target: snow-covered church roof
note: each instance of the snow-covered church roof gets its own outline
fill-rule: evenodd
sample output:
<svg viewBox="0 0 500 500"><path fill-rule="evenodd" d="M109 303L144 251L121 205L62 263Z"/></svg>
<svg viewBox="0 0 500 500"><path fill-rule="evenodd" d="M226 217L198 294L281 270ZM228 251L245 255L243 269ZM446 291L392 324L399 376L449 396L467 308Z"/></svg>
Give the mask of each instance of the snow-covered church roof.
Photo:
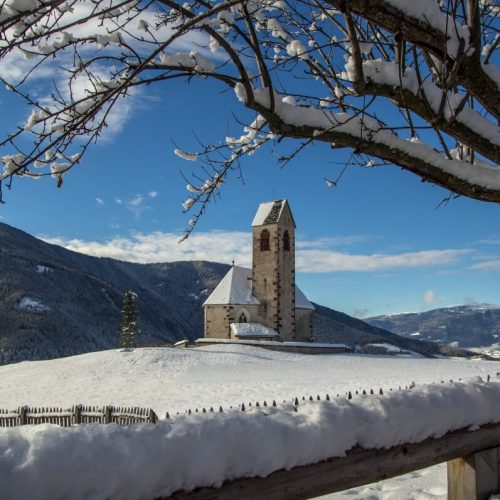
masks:
<svg viewBox="0 0 500 500"><path fill-rule="evenodd" d="M203 305L213 305L234 304L249 305L253 304L258 305L261 303L252 294L252 271L249 269L233 266L206 300Z"/></svg>
<svg viewBox="0 0 500 500"><path fill-rule="evenodd" d="M298 286L295 286L295 305L296 309L308 309L313 310L315 309L311 302L310 302Z"/></svg>
<svg viewBox="0 0 500 500"><path fill-rule="evenodd" d="M206 300L203 305L224 305L228 304L247 305L259 305L260 303L257 298L252 295L252 270L243 267L233 266ZM295 288L295 305L296 309L307 309L314 310L314 306L310 302L297 285Z"/></svg>
<svg viewBox="0 0 500 500"><path fill-rule="evenodd" d="M257 211L252 223L252 227L257 226L270 224L274 224L278 222L285 208L288 204L288 201L285 199L262 203L260 204Z"/></svg>
<svg viewBox="0 0 500 500"><path fill-rule="evenodd" d="M235 337L243 338L248 337L274 338L279 337L279 333L273 329L265 326L259 323L230 323L231 330Z"/></svg>

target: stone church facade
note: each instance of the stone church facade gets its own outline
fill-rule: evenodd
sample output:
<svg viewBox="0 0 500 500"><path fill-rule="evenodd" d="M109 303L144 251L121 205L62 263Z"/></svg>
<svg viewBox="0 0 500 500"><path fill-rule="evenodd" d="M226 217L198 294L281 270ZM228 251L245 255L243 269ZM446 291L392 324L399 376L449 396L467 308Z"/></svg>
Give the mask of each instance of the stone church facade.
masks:
<svg viewBox="0 0 500 500"><path fill-rule="evenodd" d="M204 303L204 337L209 338L221 338L258 339L292 341L312 341L312 323L314 307L295 284L295 223L287 200L283 199L260 204L252 224L252 269L233 266Z"/></svg>

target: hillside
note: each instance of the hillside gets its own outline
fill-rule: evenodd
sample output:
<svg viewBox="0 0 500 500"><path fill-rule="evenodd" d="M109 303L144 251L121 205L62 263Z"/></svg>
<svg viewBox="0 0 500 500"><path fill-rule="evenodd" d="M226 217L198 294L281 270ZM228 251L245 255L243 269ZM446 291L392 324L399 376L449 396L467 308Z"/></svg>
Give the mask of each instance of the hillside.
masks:
<svg viewBox="0 0 500 500"><path fill-rule="evenodd" d="M455 345L466 348L484 346L491 346L500 342L500 307L487 304L480 304L476 305L466 305L444 308L418 313L406 313L373 317L364 320L373 326L385 329L405 337Z"/></svg>
<svg viewBox="0 0 500 500"><path fill-rule="evenodd" d="M468 354L461 349L445 344L436 343L428 340L404 337L374 324L373 325L338 311L320 305L314 304L316 310L314 320L314 336L317 341L344 343L348 345L357 345L362 346L369 343L387 343L395 345L401 348L417 352L427 356L440 355L463 356Z"/></svg>
<svg viewBox="0 0 500 500"><path fill-rule="evenodd" d="M116 347L124 292L129 289L136 292L142 345L160 345L186 338L193 340L203 335L203 313L201 305L227 271L228 265L210 262L181 262L150 264L138 264L88 256L49 244L5 224L0 224L0 364L30 359L47 359L101 350ZM427 355L439 353L443 350L435 344L402 338L336 311L317 305L314 327L316 340L361 345L372 342L386 342Z"/></svg>
<svg viewBox="0 0 500 500"><path fill-rule="evenodd" d="M131 289L137 293L142 343L172 342L185 337L195 338L201 334L202 314L200 304L208 292L214 288L227 269L223 264L198 262L182 262L144 265L88 256L46 243L4 224L0 224L0 357L6 362L28 359L45 359L116 347L124 291Z"/></svg>
<svg viewBox="0 0 500 500"><path fill-rule="evenodd" d="M0 431L2 498L138 499L164 497L176 489L218 484L228 477L266 475L275 470L318 461L332 456L343 455L353 446L384 448L407 442L416 442L459 428L498 419L500 386L496 379L497 363L480 361L432 359L344 354L333 356L308 356L268 351L248 346L218 346L192 349L153 348L99 352L45 362L32 362L0 367L0 408L14 409L24 404L68 408L77 403L152 408L160 418L160 423L126 427L92 424L64 428L49 424L20 426ZM446 498L446 465L442 463L437 474L425 470L327 497L334 499L392 498L413 500ZM377 395L355 395L362 390L376 389ZM223 407L224 412L202 413L202 409ZM296 396L301 401L295 410L291 403ZM451 379L464 381L442 384L438 381ZM355 396L349 400L344 397L349 390ZM410 390L397 388L417 384ZM239 410L241 403L247 405L244 412Z"/></svg>

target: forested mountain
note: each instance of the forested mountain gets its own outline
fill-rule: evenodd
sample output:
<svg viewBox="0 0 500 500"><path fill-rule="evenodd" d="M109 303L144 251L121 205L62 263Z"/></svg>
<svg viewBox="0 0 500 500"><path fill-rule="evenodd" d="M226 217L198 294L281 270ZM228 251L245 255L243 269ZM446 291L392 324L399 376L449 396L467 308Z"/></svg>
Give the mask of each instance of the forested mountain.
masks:
<svg viewBox="0 0 500 500"><path fill-rule="evenodd" d="M88 256L46 243L21 231L0 223L0 364L29 359L46 359L117 347L124 291L131 289L137 294L137 306L141 333L140 342L144 345L160 345L186 338L193 340L203 335L203 313L201 305L227 271L228 265L211 262L179 262L152 264L138 264ZM441 348L431 343L403 338L331 309L316 305L315 327L315 340L360 345L372 342L386 342L429 355L441 352Z"/></svg>
<svg viewBox="0 0 500 500"><path fill-rule="evenodd" d="M0 224L0 352L4 362L26 359L43 359L116 347L121 318L121 310L124 292L130 288L138 294L137 303L142 343L172 342L185 337L196 338L202 334L202 310L200 306L204 298L216 285L227 269L226 265L203 262L181 262L143 265L84 255L44 242L4 224Z"/></svg>
<svg viewBox="0 0 500 500"><path fill-rule="evenodd" d="M456 345L466 348L470 347L489 346L500 343L500 306L485 304L475 304L473 305L463 305L437 309L419 313L406 313L373 317L364 320L372 325L382 328L406 337Z"/></svg>

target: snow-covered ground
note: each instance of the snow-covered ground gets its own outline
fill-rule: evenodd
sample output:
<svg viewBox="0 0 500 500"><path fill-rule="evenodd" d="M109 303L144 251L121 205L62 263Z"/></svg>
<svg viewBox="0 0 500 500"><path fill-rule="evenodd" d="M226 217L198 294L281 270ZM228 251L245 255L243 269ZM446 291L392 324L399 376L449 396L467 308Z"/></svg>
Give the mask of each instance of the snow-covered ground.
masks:
<svg viewBox="0 0 500 500"><path fill-rule="evenodd" d="M191 349L147 348L129 351L111 350L46 361L28 361L0 367L0 407L12 409L20 405L70 406L76 403L152 407L162 419L168 410L170 414L190 409L222 405L226 407L252 402L291 400L295 397L344 394L350 391L388 389L409 386L411 382L426 383L463 379L471 376L493 374L500 370L500 364L494 362L442 359L430 359L350 354L322 355L307 355L276 352L248 346L218 345Z"/></svg>
<svg viewBox="0 0 500 500"><path fill-rule="evenodd" d="M20 405L71 407L75 403L152 407L161 418L195 408L236 407L242 403L287 400L286 408L263 418L255 410L231 414L178 417L176 422L137 426L132 430L100 425L69 429L46 425L0 430L0 480L4 494L37 498L54 498L54 486L63 487L76 498L83 498L84 493L94 498L139 498L137 488L144 486L143 482L129 481L119 473L121 460L132 460L130 467L138 473L142 459L147 462L149 493L168 492L171 487L199 484L209 478L214 481L240 473L266 474L278 467L291 466L347 449L357 442L372 446L392 445L388 440L419 440L428 435L440 435L449 428L458 428L475 423L500 419L500 398L491 398L490 391L500 391L500 383L452 384L448 381L490 375L496 380L500 365L494 362L363 355L305 355L275 352L249 346L218 345L188 349L152 348L129 351L108 351L49 361L26 362L0 367L0 408L13 409ZM445 467L438 466L402 477L330 496L339 499L417 499L446 498ZM340 398L330 403L306 403L296 412L285 411L294 397L325 396L372 389L377 392L383 387L384 396L359 396L350 401ZM202 431L198 438L185 441L181 453L173 444L193 432L194 426ZM192 475L186 478L178 471L183 459L190 463ZM165 479L164 467L173 467L169 485L157 483L159 477ZM363 414L362 426L356 428L341 420L350 415L351 422ZM268 451L254 448L253 437L261 435ZM70 476L73 462L78 476L62 480L61 471ZM235 461L230 448L245 456L248 460ZM168 446L174 446L175 460L169 461ZM256 468L255 455L268 457ZM413 383L418 385L411 391L397 390ZM386 433L387 422L401 422ZM344 424L343 432L329 433L330 428L338 429ZM480 404L489 397L499 403ZM163 465L160 473L153 465L158 461ZM39 497L29 488L39 485ZM98 490L88 492L93 480ZM420 412L424 407L429 409L427 417ZM209 456L220 456L220 460L207 460ZM421 385L436 382L435 388ZM107 458L116 465L110 470ZM223 469L223 463L230 464L229 471ZM467 408L476 408L472 417ZM276 457L269 450L280 450ZM51 463L62 452L61 459Z"/></svg>
<svg viewBox="0 0 500 500"><path fill-rule="evenodd" d="M480 347L474 348L470 348L470 350L476 352L480 353L485 354L492 357L493 358L500 359L500 344L498 343L494 343L489 346Z"/></svg>
<svg viewBox="0 0 500 500"><path fill-rule="evenodd" d="M45 311L50 309L49 307L44 305L41 301L26 296L21 298L18 304L18 308L22 309L26 309L36 311Z"/></svg>

